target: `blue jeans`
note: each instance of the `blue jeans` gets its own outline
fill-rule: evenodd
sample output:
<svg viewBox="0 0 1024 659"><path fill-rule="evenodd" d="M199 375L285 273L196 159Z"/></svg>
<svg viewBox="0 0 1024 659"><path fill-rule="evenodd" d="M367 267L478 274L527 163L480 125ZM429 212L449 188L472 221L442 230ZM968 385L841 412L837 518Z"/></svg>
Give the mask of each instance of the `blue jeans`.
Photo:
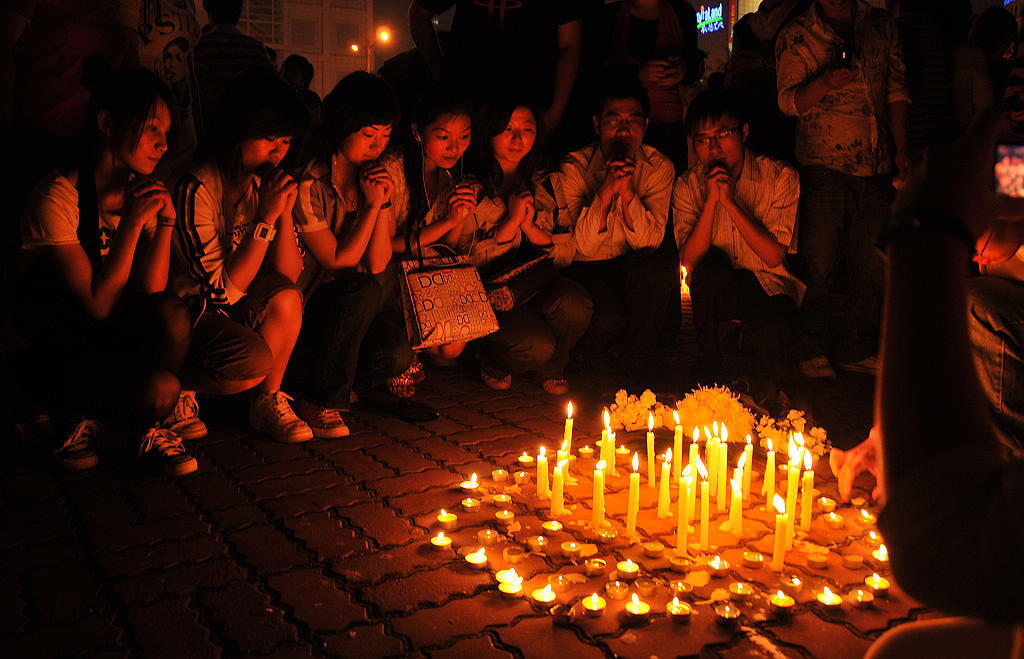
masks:
<svg viewBox="0 0 1024 659"><path fill-rule="evenodd" d="M801 192L799 226L799 255L807 290L801 306L800 354L803 359L825 354L837 333L839 341L838 351L841 361L857 361L876 352L882 288L884 280L884 261L877 242L887 219L894 192L888 177L859 177L821 167L801 167L800 172ZM850 282L850 303L846 305L840 332L830 329L836 266L843 259Z"/></svg>
<svg viewBox="0 0 1024 659"><path fill-rule="evenodd" d="M1024 283L993 277L976 277L968 281L968 329L976 367L981 385L993 414L998 434L1011 453L1020 456L1024 453Z"/></svg>

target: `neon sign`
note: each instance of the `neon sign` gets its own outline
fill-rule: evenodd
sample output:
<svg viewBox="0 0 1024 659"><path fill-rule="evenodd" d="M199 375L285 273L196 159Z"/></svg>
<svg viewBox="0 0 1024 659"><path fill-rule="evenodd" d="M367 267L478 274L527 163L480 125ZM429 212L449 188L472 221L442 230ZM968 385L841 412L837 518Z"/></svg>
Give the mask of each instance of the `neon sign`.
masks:
<svg viewBox="0 0 1024 659"><path fill-rule="evenodd" d="M697 17L698 30L702 34L708 34L725 28L723 17L723 3L719 3L716 7L710 7L701 6L696 13Z"/></svg>

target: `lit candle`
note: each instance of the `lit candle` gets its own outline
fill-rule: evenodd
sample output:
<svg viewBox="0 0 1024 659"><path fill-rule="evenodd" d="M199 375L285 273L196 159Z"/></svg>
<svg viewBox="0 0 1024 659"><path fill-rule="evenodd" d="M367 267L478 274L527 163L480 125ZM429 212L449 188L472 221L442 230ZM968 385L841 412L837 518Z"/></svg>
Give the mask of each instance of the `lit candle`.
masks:
<svg viewBox="0 0 1024 659"><path fill-rule="evenodd" d="M613 448L610 441L611 437L610 420L610 414L607 408L604 408L603 415L604 427L602 430L599 460L605 464L605 470L614 458L614 456L612 452Z"/></svg>
<svg viewBox="0 0 1024 659"><path fill-rule="evenodd" d="M871 546L876 547L882 543L882 539L880 535L871 529L865 538L865 542Z"/></svg>
<svg viewBox="0 0 1024 659"><path fill-rule="evenodd" d="M625 608L629 617L635 619L647 619L650 612L650 605L640 600L637 594L633 593L630 602L627 603Z"/></svg>
<svg viewBox="0 0 1024 659"><path fill-rule="evenodd" d="M707 563L712 577L720 578L725 577L730 566L729 562L721 558L721 555L716 555Z"/></svg>
<svg viewBox="0 0 1024 659"><path fill-rule="evenodd" d="M681 298L690 297L690 288L687 283L688 273L686 266L680 266L680 288Z"/></svg>
<svg viewBox="0 0 1024 659"><path fill-rule="evenodd" d="M827 513L833 512L836 508L836 500L823 496L817 499L818 505L822 512Z"/></svg>
<svg viewBox="0 0 1024 659"><path fill-rule="evenodd" d="M783 615L787 615L791 613L795 605L795 599L782 591L783 590L778 590L770 599L770 603L774 611L778 614Z"/></svg>
<svg viewBox="0 0 1024 659"><path fill-rule="evenodd" d="M478 478L475 472L471 475L470 479L462 481L460 484L461 489L466 492L475 492L478 488Z"/></svg>
<svg viewBox="0 0 1024 659"><path fill-rule="evenodd" d="M507 509L496 511L495 515L496 521L503 526L507 526L511 525L514 521L515 515L512 511Z"/></svg>
<svg viewBox="0 0 1024 659"><path fill-rule="evenodd" d="M437 520L442 529L451 530L455 528L457 520L457 516L453 513L450 513L443 509L442 508L437 516Z"/></svg>
<svg viewBox="0 0 1024 659"><path fill-rule="evenodd" d="M814 477L812 457L810 451L804 451L804 470L802 481L802 494L800 527L805 531L810 529L812 503L813 499L813 481Z"/></svg>
<svg viewBox="0 0 1024 659"><path fill-rule="evenodd" d="M718 443L717 438L717 423L714 436L705 425L705 435L706 439L705 448L705 461L709 474L709 484L711 492L716 492L717 474Z"/></svg>
<svg viewBox="0 0 1024 659"><path fill-rule="evenodd" d="M534 458L528 454L524 451L518 458L518 463L523 466L528 466L534 464Z"/></svg>
<svg viewBox="0 0 1024 659"><path fill-rule="evenodd" d="M488 546L497 542L500 536L494 529L486 528L478 530L476 535L479 546Z"/></svg>
<svg viewBox="0 0 1024 659"><path fill-rule="evenodd" d="M564 557L569 560L574 561L580 557L582 549L581 545L574 541L568 541L561 543L560 548Z"/></svg>
<svg viewBox="0 0 1024 659"><path fill-rule="evenodd" d="M768 448L764 478L764 487L763 492L766 498L765 510L770 511L774 500L776 471L775 466L775 452L771 440L767 439Z"/></svg>
<svg viewBox="0 0 1024 659"><path fill-rule="evenodd" d="M590 459L593 457L594 451L589 445L585 445L585 446L579 449L578 452L580 458L586 459Z"/></svg>
<svg viewBox="0 0 1024 659"><path fill-rule="evenodd" d="M729 519L730 525L730 531L738 538L742 536L743 521L742 512L742 469L736 469L731 483L732 491L732 496Z"/></svg>
<svg viewBox="0 0 1024 659"><path fill-rule="evenodd" d="M514 472L513 476L516 483L520 485L524 485L529 482L529 477L527 472L522 470Z"/></svg>
<svg viewBox="0 0 1024 659"><path fill-rule="evenodd" d="M871 591L860 588L850 589L847 595L847 601L857 608L872 608L875 597Z"/></svg>
<svg viewBox="0 0 1024 659"><path fill-rule="evenodd" d="M555 600L556 596L550 584L548 584L542 589L535 589L532 593L532 598L537 602L543 604L549 604Z"/></svg>
<svg viewBox="0 0 1024 659"><path fill-rule="evenodd" d="M674 597L667 605L666 610L669 617L673 622L679 624L689 622L692 611L692 606L686 602L680 601L678 597Z"/></svg>
<svg viewBox="0 0 1024 659"><path fill-rule="evenodd" d="M595 527L602 527L605 523L604 483L605 477L604 471L606 464L602 459L595 465L593 495L593 501L592 522Z"/></svg>
<svg viewBox="0 0 1024 659"><path fill-rule="evenodd" d="M565 424L563 439L563 444L565 444L567 454L571 455L573 427L573 405L571 401L567 405L567 416Z"/></svg>
<svg viewBox="0 0 1024 659"><path fill-rule="evenodd" d="M563 529L563 524L556 520L549 520L542 523L542 528L546 531L550 533L557 533Z"/></svg>
<svg viewBox="0 0 1024 659"><path fill-rule="evenodd" d="M661 479L659 490L659 499L657 513L659 518L671 517L670 504L670 494L669 487L672 451L670 448L666 455L666 459L662 466Z"/></svg>
<svg viewBox="0 0 1024 659"><path fill-rule="evenodd" d="M787 520L785 502L779 495L775 495L773 503L777 511L776 518L774 546L771 567L772 570L778 572L782 570L784 566L785 547L787 528Z"/></svg>
<svg viewBox="0 0 1024 659"><path fill-rule="evenodd" d="M866 509L861 509L858 518L858 520L861 524L866 526L874 524L877 520L877 517L872 513Z"/></svg>
<svg viewBox="0 0 1024 659"><path fill-rule="evenodd" d="M509 472L505 470L499 468L499 469L492 470L491 474L492 476L492 480L498 483L507 481L509 474Z"/></svg>
<svg viewBox="0 0 1024 659"><path fill-rule="evenodd" d="M546 447L540 447L538 456L536 461L537 467L536 477L537 487L537 498L542 499L550 498L546 451Z"/></svg>
<svg viewBox="0 0 1024 659"><path fill-rule="evenodd" d="M877 573L873 573L873 575L865 579L865 583L875 595L882 596L888 593L890 587L890 583L886 578L882 577Z"/></svg>
<svg viewBox="0 0 1024 659"><path fill-rule="evenodd" d="M437 536L432 537L431 540L432 545L437 549L446 549L450 547L452 543L451 537L445 536L444 531L440 531Z"/></svg>
<svg viewBox="0 0 1024 659"><path fill-rule="evenodd" d="M500 509L508 509L512 502L511 496L507 494L500 493L493 496L493 502L495 506Z"/></svg>
<svg viewBox="0 0 1024 659"><path fill-rule="evenodd" d="M817 594L817 601L826 608L830 610L835 610L840 608L842 602L842 598L836 594L827 586L825 586L822 593Z"/></svg>
<svg viewBox="0 0 1024 659"><path fill-rule="evenodd" d="M606 600L595 592L591 596L587 597L582 600L582 606L585 612L588 617L598 617L602 615L606 607Z"/></svg>
<svg viewBox="0 0 1024 659"><path fill-rule="evenodd" d="M726 493L727 471L728 467L727 462L727 444L724 440L725 435L723 434L723 440L719 445L719 455L717 463L719 470L717 482L717 488L716 500L718 513L726 510ZM723 426L723 432L726 428Z"/></svg>
<svg viewBox="0 0 1024 659"><path fill-rule="evenodd" d="M675 421L674 432L673 455L674 456L672 478L672 483L677 483L682 474L682 441L683 431L677 411L673 411L674 421Z"/></svg>
<svg viewBox="0 0 1024 659"><path fill-rule="evenodd" d="M695 426L693 430L688 460L688 464L691 474L696 474L696 469L695 462L696 458L699 454L699 445L697 444L699 437L699 429Z"/></svg>
<svg viewBox="0 0 1024 659"><path fill-rule="evenodd" d="M548 539L542 535L532 536L527 538L527 543L533 553L534 552L540 554L545 554L548 544Z"/></svg>
<svg viewBox="0 0 1024 659"><path fill-rule="evenodd" d="M749 500L750 496L750 492L751 474L753 470L752 453L752 439L749 433L746 437L746 443L743 454L741 466L744 470L742 488L744 501Z"/></svg>
<svg viewBox="0 0 1024 659"><path fill-rule="evenodd" d="M872 555L874 559L883 564L887 564L889 560L888 555L887 549L885 544L881 544L877 549L872 552Z"/></svg>
<svg viewBox="0 0 1024 659"><path fill-rule="evenodd" d="M745 601L750 599L754 594L754 589L751 584L744 582L735 582L730 584L728 589L732 599L738 601Z"/></svg>
<svg viewBox="0 0 1024 659"><path fill-rule="evenodd" d="M471 497L467 497L461 501L461 505L466 512L471 513L479 511L480 507L480 500Z"/></svg>
<svg viewBox="0 0 1024 659"><path fill-rule="evenodd" d="M690 499L693 495L693 481L691 474L690 467L688 466L683 470L683 474L679 481L677 538L676 549L676 554L686 554L688 549L688 536L690 516Z"/></svg>
<svg viewBox="0 0 1024 659"><path fill-rule="evenodd" d="M696 461L698 472L700 473L702 480L700 487L701 509L701 522L700 543L701 549L707 551L710 547L709 542L710 492L708 480L708 472L701 461L698 456Z"/></svg>
<svg viewBox="0 0 1024 659"><path fill-rule="evenodd" d="M627 508L627 514L626 535L632 538L636 533L636 525L639 506L639 476L638 471L639 463L638 454L634 453L632 464L633 470L629 477L629 490Z"/></svg>
<svg viewBox="0 0 1024 659"><path fill-rule="evenodd" d="M648 429L646 437L647 457L647 474L648 486L652 489L656 487L655 460L655 448L653 428L653 414L649 412Z"/></svg>
<svg viewBox="0 0 1024 659"><path fill-rule="evenodd" d="M487 558L485 548L481 547L477 551L467 554L465 557L466 562L473 567L480 569L486 565Z"/></svg>
<svg viewBox="0 0 1024 659"><path fill-rule="evenodd" d="M552 516L560 516L565 513L564 504L564 469L568 462L567 460L558 462L554 469L550 511Z"/></svg>
<svg viewBox="0 0 1024 659"><path fill-rule="evenodd" d="M843 528L844 524L844 521L843 517L834 512L830 512L823 516L823 523L829 528L837 530Z"/></svg>
<svg viewBox="0 0 1024 659"><path fill-rule="evenodd" d="M516 572L515 568L510 568L512 569L500 570L495 573L495 579L500 583L507 583L521 581L522 577Z"/></svg>
<svg viewBox="0 0 1024 659"><path fill-rule="evenodd" d="M523 589L522 584L523 579L519 576L518 581L510 582L505 582L499 583L498 587L503 597L513 599L521 597Z"/></svg>
<svg viewBox="0 0 1024 659"><path fill-rule="evenodd" d="M793 528L796 515L796 508L799 479L799 467L801 460L801 456L800 449L791 436L789 455L787 477L787 495L786 500L787 522L787 526L786 549L792 548L792 541L789 534Z"/></svg>
<svg viewBox="0 0 1024 659"><path fill-rule="evenodd" d="M764 557L761 553L748 551L744 551L742 555L743 562L745 566L755 569L763 567Z"/></svg>
<svg viewBox="0 0 1024 659"><path fill-rule="evenodd" d="M618 580L628 582L635 580L639 572L639 565L627 558L625 561L619 561L616 566Z"/></svg>

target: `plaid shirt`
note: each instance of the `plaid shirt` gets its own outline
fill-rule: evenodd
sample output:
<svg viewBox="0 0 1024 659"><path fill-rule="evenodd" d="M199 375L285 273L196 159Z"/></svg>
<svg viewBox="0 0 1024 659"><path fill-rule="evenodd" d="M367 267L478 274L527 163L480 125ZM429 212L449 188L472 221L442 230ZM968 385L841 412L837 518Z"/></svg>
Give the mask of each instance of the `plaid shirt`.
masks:
<svg viewBox="0 0 1024 659"><path fill-rule="evenodd" d="M888 121L888 104L910 100L905 84L906 72L894 23L888 13L857 0L854 27L853 62L858 76L853 82L829 92L813 107L801 114L797 110L795 98L797 90L833 66L836 46L841 40L830 26L823 20L815 4L780 32L776 49L777 63L778 103L784 113L798 117L796 156L801 165L820 166L858 176L881 175L891 173L895 148Z"/></svg>
<svg viewBox="0 0 1024 659"><path fill-rule="evenodd" d="M754 222L760 222L776 241L786 246L789 254L796 253L796 221L800 189L798 175L793 168L764 156L757 155L748 150L745 155L742 171L736 183L734 197L736 204L745 210ZM717 205L712 228L711 244L727 254L733 267L751 271L768 295L787 294L799 304L806 289L805 285L788 271L783 263L770 268L744 239L722 205ZM695 229L706 199L706 180L702 165L698 164L676 179L672 197L676 243L680 250Z"/></svg>

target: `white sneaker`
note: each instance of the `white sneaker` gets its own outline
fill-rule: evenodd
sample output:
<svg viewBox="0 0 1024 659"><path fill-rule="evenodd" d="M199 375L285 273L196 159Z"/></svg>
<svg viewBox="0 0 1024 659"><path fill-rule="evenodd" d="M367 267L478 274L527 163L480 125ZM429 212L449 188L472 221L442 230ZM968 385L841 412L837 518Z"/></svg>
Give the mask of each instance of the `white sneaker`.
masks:
<svg viewBox="0 0 1024 659"><path fill-rule="evenodd" d="M208 435L208 428L198 415L198 405L196 401L196 392L182 390L177 403L169 415L161 422L162 426L170 430L183 440L198 440Z"/></svg>
<svg viewBox="0 0 1024 659"><path fill-rule="evenodd" d="M98 421L86 419L79 422L71 432L62 446L56 450L56 457L68 468L74 470L83 470L95 467L98 463L98 457L92 445L104 434L104 428Z"/></svg>
<svg viewBox="0 0 1024 659"><path fill-rule="evenodd" d="M803 361L799 365L804 377L811 379L835 379L837 375L826 356L820 355Z"/></svg>
<svg viewBox="0 0 1024 659"><path fill-rule="evenodd" d="M303 442L313 439L314 434L308 424L296 415L290 404L293 399L282 391L278 390L273 392L258 394L251 404L250 411L250 424L254 429L268 433L277 441L285 443L296 443Z"/></svg>
<svg viewBox="0 0 1024 659"><path fill-rule="evenodd" d="M168 429L155 426L147 431L140 442L139 451L139 457L170 476L177 476L191 473L197 470L197 460L184 450L180 438L174 433Z"/></svg>

